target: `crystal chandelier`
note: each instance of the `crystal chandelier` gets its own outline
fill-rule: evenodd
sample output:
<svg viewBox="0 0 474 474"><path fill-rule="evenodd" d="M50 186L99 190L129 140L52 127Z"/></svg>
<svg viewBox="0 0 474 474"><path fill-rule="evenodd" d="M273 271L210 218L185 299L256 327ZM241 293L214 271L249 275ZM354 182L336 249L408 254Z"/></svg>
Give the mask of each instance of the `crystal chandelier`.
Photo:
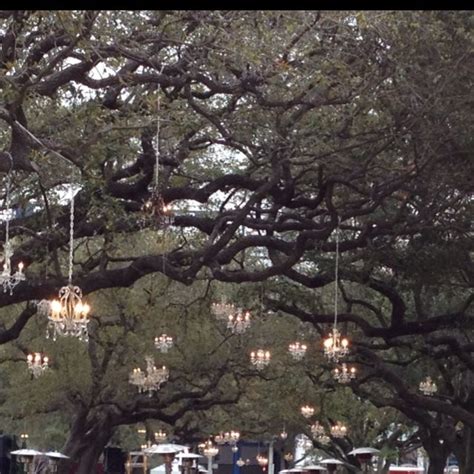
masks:
<svg viewBox="0 0 474 474"><path fill-rule="evenodd" d="M353 366L349 368L346 363L342 363L341 368L336 367L334 370L334 377L337 382L345 384L356 377L356 368Z"/></svg>
<svg viewBox="0 0 474 474"><path fill-rule="evenodd" d="M156 441L156 442L160 443L164 442L167 438L167 433L160 429L159 431L154 433L154 437Z"/></svg>
<svg viewBox="0 0 474 474"><path fill-rule="evenodd" d="M268 464L268 459L266 456L259 454L256 457L257 463L262 467L266 467Z"/></svg>
<svg viewBox="0 0 474 474"><path fill-rule="evenodd" d="M6 209L4 214L6 223L5 226L5 239L3 255L3 270L0 276L0 283L3 287L4 292L8 291L11 296L14 288L21 282L25 280L26 278L23 272L23 263L19 261L17 270L12 274L12 270L11 257L14 256L9 237L9 222L13 214L10 209L10 198L11 174L13 167L13 161L11 155L8 153L11 162L11 166L7 176L6 188L5 205Z"/></svg>
<svg viewBox="0 0 474 474"><path fill-rule="evenodd" d="M311 426L311 431L313 438L317 439L324 435L325 435L325 430L323 426L317 421L312 425Z"/></svg>
<svg viewBox="0 0 474 474"><path fill-rule="evenodd" d="M314 415L315 409L312 407L308 405L305 405L301 407L301 413L305 418L309 418Z"/></svg>
<svg viewBox="0 0 474 474"><path fill-rule="evenodd" d="M211 310L217 319L225 321L228 321L229 316L233 315L236 310L235 306L231 303L227 302L226 298L222 298L220 302L213 302L211 305Z"/></svg>
<svg viewBox="0 0 474 474"><path fill-rule="evenodd" d="M68 285L60 288L58 298L50 302L44 300L40 303L40 307L48 316L47 338L52 337L54 341L60 336L71 336L76 337L86 342L88 341L88 326L89 322L88 315L91 307L86 303L82 301L82 290L77 286L72 286L73 260L74 238L74 196L71 188L70 215L69 267L68 281Z"/></svg>
<svg viewBox="0 0 474 474"><path fill-rule="evenodd" d="M346 436L347 432L347 428L343 423L338 421L335 425L331 427L331 436L335 438L341 438Z"/></svg>
<svg viewBox="0 0 474 474"><path fill-rule="evenodd" d="M262 349L258 349L256 352L254 351L251 352L250 357L251 364L258 370L261 370L268 365L270 361L271 355L270 351L266 351Z"/></svg>
<svg viewBox="0 0 474 474"><path fill-rule="evenodd" d="M159 228L165 228L169 226L173 223L173 212L171 206L165 202L159 190L159 166L160 144L160 126L161 122L160 113L160 98L158 95L157 104L157 125L155 139L155 169L153 189L149 198L142 204L142 221L144 225L150 223Z"/></svg>
<svg viewBox="0 0 474 474"><path fill-rule="evenodd" d="M48 362L49 364L49 358L46 356L44 356L40 353L37 352L33 354L28 354L27 359L27 365L29 370L34 378L36 378L43 374L49 367Z"/></svg>
<svg viewBox="0 0 474 474"><path fill-rule="evenodd" d="M220 433L214 437L215 442L220 445L227 443L235 445L239 440L240 438L240 433L232 430L233 431L223 433L223 432Z"/></svg>
<svg viewBox="0 0 474 474"><path fill-rule="evenodd" d="M339 224L336 230L336 249L335 272L335 276L334 285L335 289L334 304L334 323L333 328L326 339L324 341L324 354L328 359L330 361L337 363L339 360L347 355L349 351L349 342L347 338L341 338L341 335L337 328L338 304L338 277L339 255Z"/></svg>
<svg viewBox="0 0 474 474"><path fill-rule="evenodd" d="M207 457L210 458L215 457L219 452L219 448L216 446L214 446L211 440L207 440L202 449L203 454Z"/></svg>
<svg viewBox="0 0 474 474"><path fill-rule="evenodd" d="M147 367L146 369L146 373L142 372L140 368L134 368L130 374L129 383L138 387L139 394L140 393L148 392L148 396L152 396L153 392L158 391L163 383L167 381L169 376L169 370L164 366L161 368L157 368L154 364L153 358L149 356L145 358Z"/></svg>
<svg viewBox="0 0 474 474"><path fill-rule="evenodd" d="M433 396L438 390L437 385L432 379L429 375L419 384L419 389L424 395L429 396Z"/></svg>
<svg viewBox="0 0 474 474"><path fill-rule="evenodd" d="M293 343L289 344L289 351L294 360L298 361L302 360L307 350L307 346L297 341Z"/></svg>
<svg viewBox="0 0 474 474"><path fill-rule="evenodd" d="M165 334L160 335L162 336L156 337L155 338L155 346L159 351L163 353L167 353L173 346L174 342L172 337Z"/></svg>
<svg viewBox="0 0 474 474"><path fill-rule="evenodd" d="M233 334L243 334L250 326L250 312L247 310L244 314L240 308L239 308L236 315L229 314L228 319L227 328L231 330Z"/></svg>

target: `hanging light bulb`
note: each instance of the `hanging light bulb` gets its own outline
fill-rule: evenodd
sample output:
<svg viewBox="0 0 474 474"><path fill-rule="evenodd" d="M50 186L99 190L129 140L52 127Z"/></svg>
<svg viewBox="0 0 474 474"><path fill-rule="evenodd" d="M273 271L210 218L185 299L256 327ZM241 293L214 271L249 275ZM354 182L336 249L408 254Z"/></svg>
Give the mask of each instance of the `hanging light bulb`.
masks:
<svg viewBox="0 0 474 474"><path fill-rule="evenodd" d="M335 269L334 292L334 324L332 330L324 341L323 345L324 347L324 353L328 360L337 363L342 358L346 356L349 352L349 340L341 335L337 328L338 304L338 279L339 257L339 230L340 218L336 231L336 250Z"/></svg>
<svg viewBox="0 0 474 474"><path fill-rule="evenodd" d="M155 338L155 346L159 351L163 353L167 353L173 346L174 342L172 337L165 334L160 335L162 336L156 337Z"/></svg>
<svg viewBox="0 0 474 474"><path fill-rule="evenodd" d="M237 445L232 445L231 450L233 453L237 453L239 449Z"/></svg>
<svg viewBox="0 0 474 474"><path fill-rule="evenodd" d="M341 368L336 367L333 372L334 376L334 377L339 383L343 383L344 384L349 382L356 377L356 368L353 366L349 368L346 363L343 363L341 367Z"/></svg>
<svg viewBox="0 0 474 474"><path fill-rule="evenodd" d="M294 360L298 361L302 360L307 350L307 346L297 341L293 343L289 344L289 351Z"/></svg>
<svg viewBox="0 0 474 474"><path fill-rule="evenodd" d="M73 261L74 237L74 196L71 189L70 214L70 232L69 255L69 266L68 285L60 288L58 298L50 302L43 300L39 305L40 311L46 313L48 317L47 338L52 337L54 341L60 336L70 336L75 337L86 342L88 341L88 330L90 306L82 300L82 290L77 286L72 285Z"/></svg>
<svg viewBox="0 0 474 474"><path fill-rule="evenodd" d="M347 434L347 428L343 423L338 421L335 425L331 427L331 436L335 438L341 438L346 436Z"/></svg>
<svg viewBox="0 0 474 474"><path fill-rule="evenodd" d="M245 310L244 314L240 308L239 308L236 315L229 315L228 318L227 329L231 329L232 333L237 334L243 334L250 326L250 312Z"/></svg>
<svg viewBox="0 0 474 474"><path fill-rule="evenodd" d="M5 206L5 210L4 214L6 223L5 228L5 240L3 254L3 269L0 275L0 283L3 287L4 292L8 291L11 296L13 293L13 289L21 282L26 280L26 276L23 272L24 264L19 261L17 269L13 274L12 271L12 267L11 258L14 253L10 242L9 233L9 223L13 213L10 208L11 173L13 169L13 161L10 153L7 153L10 159L11 165L10 169L7 175Z"/></svg>
<svg viewBox="0 0 474 474"><path fill-rule="evenodd" d="M28 354L27 359L27 365L29 370L34 378L36 378L43 374L49 367L49 358L46 356L44 356L40 353L37 352L33 354Z"/></svg>
<svg viewBox="0 0 474 474"><path fill-rule="evenodd" d="M284 442L287 438L288 436L288 432L287 434L286 430L284 426L283 429L280 434L280 440L281 438Z"/></svg>
<svg viewBox="0 0 474 474"><path fill-rule="evenodd" d="M211 440L208 440L204 445L202 449L203 454L207 457L210 458L215 457L219 452L219 448L213 444Z"/></svg>
<svg viewBox="0 0 474 474"><path fill-rule="evenodd" d="M158 368L154 365L153 358L149 356L145 358L147 366L146 373L142 372L140 368L135 368L130 374L129 383L138 387L139 393L147 392L149 396L152 396L153 392L158 391L163 383L167 381L169 377L169 370L164 365L162 368Z"/></svg>
<svg viewBox="0 0 474 474"><path fill-rule="evenodd" d="M312 407L308 405L305 405L301 407L301 413L305 418L309 418L314 415L315 410L314 407Z"/></svg>
<svg viewBox="0 0 474 474"><path fill-rule="evenodd" d="M419 389L424 395L429 396L433 396L438 390L437 385L432 379L429 375L419 384Z"/></svg>
<svg viewBox="0 0 474 474"><path fill-rule="evenodd" d="M270 361L271 355L270 351L266 351L262 349L258 349L257 351L252 351L250 355L250 359L251 363L257 370L261 370L268 365Z"/></svg>

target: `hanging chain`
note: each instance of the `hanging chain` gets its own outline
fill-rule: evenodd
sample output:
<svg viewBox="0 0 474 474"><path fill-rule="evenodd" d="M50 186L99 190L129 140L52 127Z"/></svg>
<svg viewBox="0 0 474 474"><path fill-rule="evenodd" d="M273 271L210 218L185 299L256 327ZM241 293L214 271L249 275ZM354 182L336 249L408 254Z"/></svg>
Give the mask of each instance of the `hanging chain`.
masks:
<svg viewBox="0 0 474 474"><path fill-rule="evenodd" d="M338 277L339 255L339 232L340 218L336 229L336 248L335 271L335 292L334 299L335 297L334 306L334 327L335 329L337 325L338 307Z"/></svg>
<svg viewBox="0 0 474 474"><path fill-rule="evenodd" d="M11 180L11 176L13 169L14 164L11 154L7 152L10 162L10 168L7 174L6 188L5 205L6 214L5 215L6 222L5 237L4 251L5 257L5 263L10 255L8 255L9 251L9 232L10 210L10 198Z"/></svg>
<svg viewBox="0 0 474 474"><path fill-rule="evenodd" d="M74 192L71 186L70 214L70 237L69 260L69 265L68 282L70 286L72 284L73 262L73 254L74 232Z"/></svg>
<svg viewBox="0 0 474 474"><path fill-rule="evenodd" d="M160 143L160 124L161 126L160 112L161 106L159 93L158 92L157 103L157 124L155 142L155 155L156 159L155 168L155 176L154 189L155 193L158 193L159 181L159 165Z"/></svg>

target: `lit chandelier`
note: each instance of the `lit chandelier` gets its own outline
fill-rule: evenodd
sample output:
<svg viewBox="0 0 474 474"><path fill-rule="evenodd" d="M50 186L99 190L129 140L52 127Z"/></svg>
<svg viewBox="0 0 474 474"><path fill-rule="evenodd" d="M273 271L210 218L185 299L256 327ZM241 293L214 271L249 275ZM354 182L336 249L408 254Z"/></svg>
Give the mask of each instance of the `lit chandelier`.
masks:
<svg viewBox="0 0 474 474"><path fill-rule="evenodd" d="M311 431L313 438L318 439L321 437L325 435L325 430L323 426L317 421L315 423L311 425Z"/></svg>
<svg viewBox="0 0 474 474"><path fill-rule="evenodd" d="M293 359L297 361L301 361L306 353L307 349L307 346L297 341L293 343L289 344L289 351Z"/></svg>
<svg viewBox="0 0 474 474"><path fill-rule="evenodd" d="M237 466L239 467L243 467L246 463L241 457L236 461Z"/></svg>
<svg viewBox="0 0 474 474"><path fill-rule="evenodd" d="M251 352L250 357L251 364L258 370L262 370L264 367L268 366L270 361L271 355L270 351L266 351L262 349L258 349L256 352L254 351Z"/></svg>
<svg viewBox="0 0 474 474"><path fill-rule="evenodd" d="M356 373L357 371L355 367L353 366L349 368L346 363L342 363L341 368L336 367L333 372L335 380L339 382L344 384L349 382L356 377Z"/></svg>
<svg viewBox="0 0 474 474"><path fill-rule="evenodd" d="M228 303L225 297L218 302L213 302L211 305L211 310L212 312L218 320L228 321L229 316L233 315L236 310L235 306L231 303Z"/></svg>
<svg viewBox="0 0 474 474"><path fill-rule="evenodd" d="M138 387L139 394L140 393L148 392L148 396L152 396L153 392L158 391L163 383L167 381L169 377L169 370L164 366L161 368L157 368L154 364L153 358L149 356L145 358L147 367L146 369L146 373L142 372L140 368L134 368L130 374L129 383Z"/></svg>
<svg viewBox="0 0 474 474"><path fill-rule="evenodd" d="M154 437L157 442L160 443L164 442L167 438L167 433L160 429L159 431L154 433Z"/></svg>
<svg viewBox="0 0 474 474"><path fill-rule="evenodd" d="M173 223L173 214L171 206L165 202L159 190L159 165L160 143L160 98L158 95L157 102L157 126L155 138L155 169L153 189L149 198L142 204L143 224L152 223L158 228L165 228Z"/></svg>
<svg viewBox="0 0 474 474"><path fill-rule="evenodd" d="M347 434L347 428L343 423L338 421L335 425L331 427L331 436L335 438L341 438L346 436Z"/></svg>
<svg viewBox="0 0 474 474"><path fill-rule="evenodd" d="M77 286L72 285L73 263L74 235L74 196L71 188L70 216L69 266L68 285L60 288L58 298L52 301L40 301L40 310L44 312L48 315L47 338L52 337L54 341L60 336L72 336L84 341L88 342L88 326L89 322L88 315L91 307L86 303L82 301L82 290Z"/></svg>
<svg viewBox="0 0 474 474"><path fill-rule="evenodd" d="M9 237L9 222L13 215L10 209L10 198L11 174L13 167L13 161L11 156L8 152L8 155L11 161L11 166L7 176L5 203L5 212L4 214L6 223L5 226L5 240L3 254L3 270L0 276L0 283L3 287L4 292L8 291L11 296L14 288L21 282L25 280L26 278L23 272L23 268L24 266L22 262L18 262L18 268L13 274L12 271L11 258L14 254Z"/></svg>
<svg viewBox="0 0 474 474"><path fill-rule="evenodd" d="M424 395L429 396L433 396L438 390L437 385L432 379L429 375L419 384L419 389Z"/></svg>
<svg viewBox="0 0 474 474"><path fill-rule="evenodd" d="M207 440L204 444L202 451L205 456L209 458L215 457L219 452L219 448L213 444L211 440Z"/></svg>
<svg viewBox="0 0 474 474"><path fill-rule="evenodd" d="M46 356L42 356L42 354L37 352L33 354L28 354L27 359L27 365L29 370L34 378L36 378L43 374L49 367L48 362L49 364L49 358Z"/></svg>
<svg viewBox="0 0 474 474"><path fill-rule="evenodd" d="M339 360L347 355L349 351L349 342L347 338L341 338L341 335L337 328L338 302L338 277L339 255L339 224L336 230L336 250L335 273L335 278L334 285L335 289L334 310L334 324L332 330L324 341L324 353L328 360L337 363Z"/></svg>
<svg viewBox="0 0 474 474"><path fill-rule="evenodd" d="M217 435L214 438L215 442L220 445L227 443L236 445L235 444L239 441L240 437L240 433L232 430L233 431L222 433L224 432L221 432Z"/></svg>
<svg viewBox="0 0 474 474"><path fill-rule="evenodd" d="M314 407L312 407L308 405L305 405L301 407L301 413L305 418L309 418L314 415L315 410Z"/></svg>
<svg viewBox="0 0 474 474"><path fill-rule="evenodd" d="M173 346L174 342L172 337L165 334L160 335L162 336L156 337L155 338L155 346L159 351L163 353L167 353Z"/></svg>
<svg viewBox="0 0 474 474"><path fill-rule="evenodd" d="M229 315L228 318L227 328L231 330L233 334L243 334L250 326L250 312L246 311L244 314L240 308L239 308L236 315Z"/></svg>
<svg viewBox="0 0 474 474"><path fill-rule="evenodd" d="M268 464L268 459L266 456L259 454L256 457L257 463L262 467L266 467Z"/></svg>

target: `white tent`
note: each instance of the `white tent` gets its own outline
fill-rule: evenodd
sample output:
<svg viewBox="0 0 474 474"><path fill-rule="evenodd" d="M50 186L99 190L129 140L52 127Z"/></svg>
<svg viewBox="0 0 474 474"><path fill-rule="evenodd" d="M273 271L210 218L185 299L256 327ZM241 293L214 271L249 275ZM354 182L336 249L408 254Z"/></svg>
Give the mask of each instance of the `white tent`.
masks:
<svg viewBox="0 0 474 474"><path fill-rule="evenodd" d="M165 465L164 463L160 465L155 467L150 470L150 474L165 474ZM178 460L174 460L172 463L172 468L171 473L174 474L180 474L179 464Z"/></svg>

